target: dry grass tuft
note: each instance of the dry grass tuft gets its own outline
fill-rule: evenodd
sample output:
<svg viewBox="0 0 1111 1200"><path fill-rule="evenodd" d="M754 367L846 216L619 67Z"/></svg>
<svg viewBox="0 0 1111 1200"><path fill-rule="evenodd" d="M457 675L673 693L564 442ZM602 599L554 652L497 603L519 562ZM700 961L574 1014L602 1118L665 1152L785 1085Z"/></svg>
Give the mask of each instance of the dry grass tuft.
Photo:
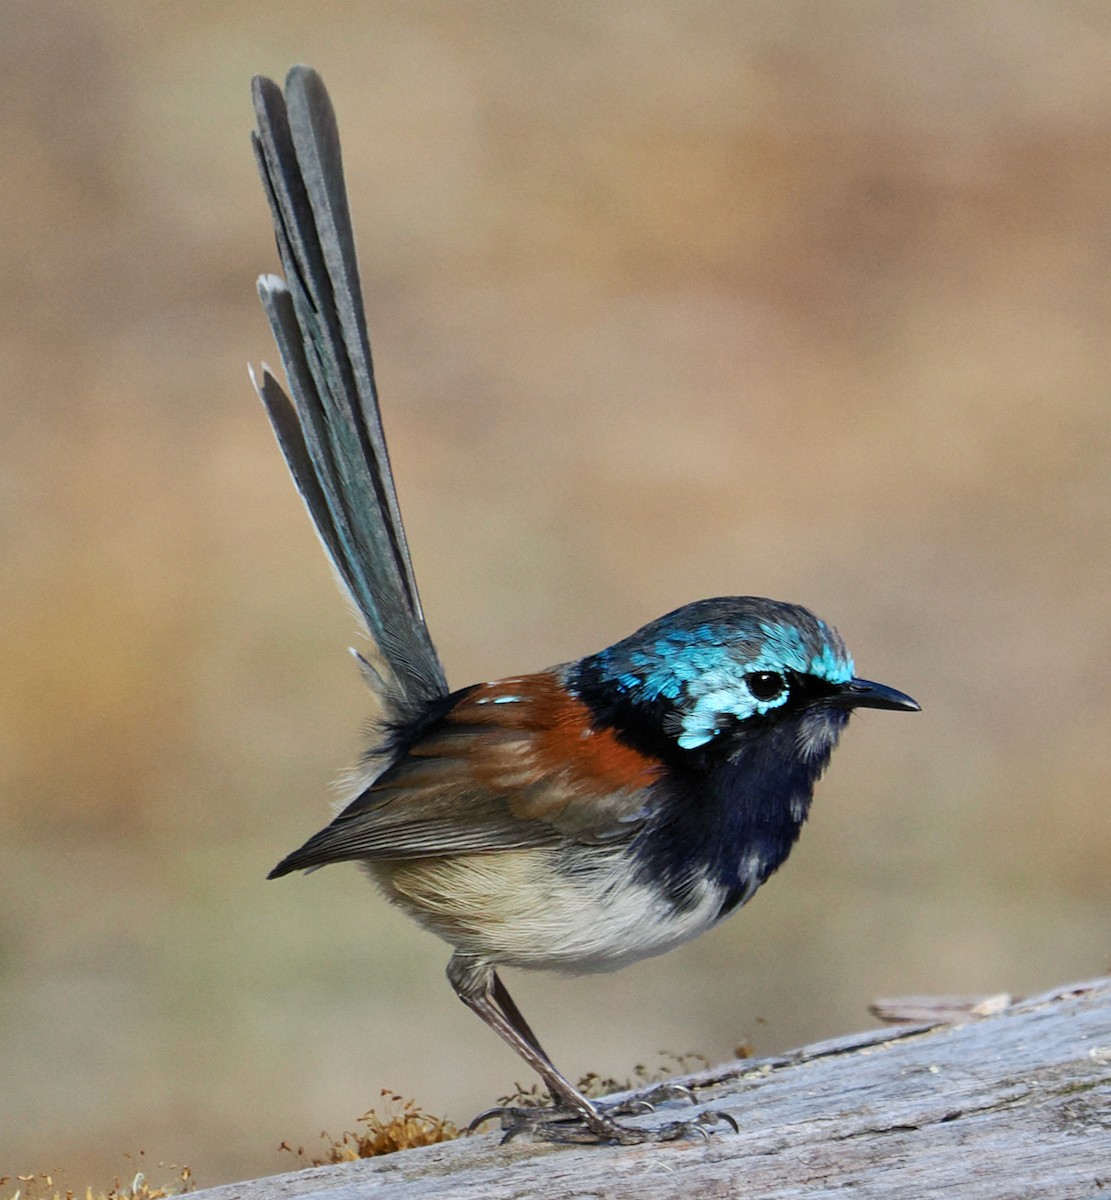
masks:
<svg viewBox="0 0 1111 1200"><path fill-rule="evenodd" d="M382 1089L387 1104L382 1112L372 1108L357 1120L362 1129L357 1132L344 1132L338 1140L322 1130L320 1137L324 1143L324 1150L311 1155L302 1145L295 1149L284 1141L279 1148L295 1155L303 1166L320 1166L385 1155L401 1150L453 1140L459 1136L459 1129L448 1120L423 1112L414 1100L405 1098L389 1089Z"/></svg>
<svg viewBox="0 0 1111 1200"><path fill-rule="evenodd" d="M158 1184L149 1181L144 1171L136 1171L129 1183L123 1183L118 1176L108 1188L101 1190L87 1185L82 1193L60 1184L54 1175L46 1172L28 1175L0 1176L0 1199L5 1200L78 1200L79 1196L86 1200L164 1200L169 1197L186 1194L194 1190L195 1184L191 1168L159 1163L157 1169L178 1172L174 1183ZM13 1184L15 1189L9 1193L3 1190Z"/></svg>

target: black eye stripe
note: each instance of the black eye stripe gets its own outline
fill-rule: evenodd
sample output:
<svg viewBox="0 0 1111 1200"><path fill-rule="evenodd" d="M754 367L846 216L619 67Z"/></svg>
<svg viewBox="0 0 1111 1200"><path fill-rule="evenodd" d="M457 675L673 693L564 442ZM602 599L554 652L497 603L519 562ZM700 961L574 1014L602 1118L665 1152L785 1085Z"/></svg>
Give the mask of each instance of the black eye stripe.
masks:
<svg viewBox="0 0 1111 1200"><path fill-rule="evenodd" d="M745 674L745 682L750 692L755 699L762 702L768 702L781 696L787 690L787 682L783 675L776 672L762 671Z"/></svg>

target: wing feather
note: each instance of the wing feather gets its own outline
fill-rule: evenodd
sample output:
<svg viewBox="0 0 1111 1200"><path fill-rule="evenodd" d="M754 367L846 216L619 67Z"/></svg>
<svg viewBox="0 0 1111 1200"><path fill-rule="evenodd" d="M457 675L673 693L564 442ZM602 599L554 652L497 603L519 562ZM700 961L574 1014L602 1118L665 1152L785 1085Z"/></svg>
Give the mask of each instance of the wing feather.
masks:
<svg viewBox="0 0 1111 1200"><path fill-rule="evenodd" d="M618 743L611 733L595 728L585 705L563 687L557 671L499 681L462 691L448 711L401 752L395 762L327 826L275 868L274 875L333 862L356 859L379 861L458 855L577 842L608 842L632 838L655 811L663 769L661 763Z"/></svg>

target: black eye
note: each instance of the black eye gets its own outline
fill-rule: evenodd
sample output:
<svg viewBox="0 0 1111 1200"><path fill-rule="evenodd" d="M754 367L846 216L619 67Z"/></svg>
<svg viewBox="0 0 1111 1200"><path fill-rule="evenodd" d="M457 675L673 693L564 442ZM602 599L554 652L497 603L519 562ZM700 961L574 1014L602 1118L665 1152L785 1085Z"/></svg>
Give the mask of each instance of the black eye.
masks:
<svg viewBox="0 0 1111 1200"><path fill-rule="evenodd" d="M774 672L754 672L745 675L745 681L751 694L757 701L766 702L776 699L782 695L787 689L787 682L781 674Z"/></svg>

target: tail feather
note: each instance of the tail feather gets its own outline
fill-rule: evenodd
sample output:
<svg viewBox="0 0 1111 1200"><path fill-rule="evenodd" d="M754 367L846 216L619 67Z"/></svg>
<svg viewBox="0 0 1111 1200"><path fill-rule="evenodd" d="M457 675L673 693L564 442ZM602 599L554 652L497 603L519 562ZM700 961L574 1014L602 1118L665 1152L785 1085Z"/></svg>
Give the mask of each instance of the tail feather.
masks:
<svg viewBox="0 0 1111 1200"><path fill-rule="evenodd" d="M321 79L308 67L294 67L287 77L285 95L272 80L255 77L253 91L258 130L251 136L273 216L277 244L285 279L270 275L259 278L259 294L273 330L292 395L292 402L268 370L254 384L267 410L286 461L336 572L363 618L392 677L389 690L409 705L422 705L448 692L445 676L425 623L393 481L378 403L334 112Z"/></svg>

